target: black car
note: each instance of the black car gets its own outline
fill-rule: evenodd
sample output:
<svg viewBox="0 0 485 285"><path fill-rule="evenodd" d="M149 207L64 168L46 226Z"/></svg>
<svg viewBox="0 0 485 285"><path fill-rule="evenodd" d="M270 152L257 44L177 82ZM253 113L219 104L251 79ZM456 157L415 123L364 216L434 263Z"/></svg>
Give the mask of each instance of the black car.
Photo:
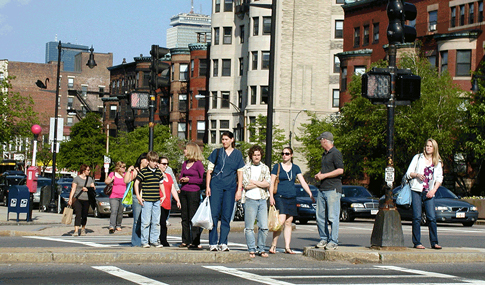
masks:
<svg viewBox="0 0 485 285"><path fill-rule="evenodd" d="M15 185L19 185L22 179L23 179L27 176L21 171L6 171L0 175L0 201L2 201L5 206L8 206L8 194L10 186Z"/></svg>
<svg viewBox="0 0 485 285"><path fill-rule="evenodd" d="M440 186L435 194L435 204L436 218L437 222L454 223L462 223L463 226L470 227L478 220L478 214L477 207L465 201L460 200L459 197L450 190L442 186ZM404 206L396 206L399 212L402 220L412 220L412 208ZM401 189L401 185L393 189L393 199L395 204L398 193ZM421 224L425 225L428 223L424 207L422 211ZM380 200L382 204L385 199L384 195Z"/></svg>
<svg viewBox="0 0 485 285"><path fill-rule="evenodd" d="M300 184L295 184L296 198L298 215L293 220L298 220L300 224L306 224L310 220L316 220L316 203L313 202L307 193ZM318 195L318 188L312 185L307 185L309 186L313 196L316 198Z"/></svg>
<svg viewBox="0 0 485 285"><path fill-rule="evenodd" d="M340 221L350 222L357 218L375 218L378 212L379 208L379 202L377 197L373 196L371 192L364 187L360 186L350 185L343 185L342 187L341 208Z"/></svg>

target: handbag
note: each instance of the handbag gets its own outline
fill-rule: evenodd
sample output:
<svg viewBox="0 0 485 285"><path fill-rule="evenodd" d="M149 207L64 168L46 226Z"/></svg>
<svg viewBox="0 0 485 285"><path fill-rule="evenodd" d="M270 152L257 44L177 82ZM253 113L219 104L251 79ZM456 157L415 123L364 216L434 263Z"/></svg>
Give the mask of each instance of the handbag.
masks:
<svg viewBox="0 0 485 285"><path fill-rule="evenodd" d="M110 196L112 192L114 180L115 179L115 175L114 173L113 178L112 182L111 182L105 186L104 190L103 191L105 195Z"/></svg>
<svg viewBox="0 0 485 285"><path fill-rule="evenodd" d="M412 197L410 185L409 183L406 183L402 188L397 197L396 202L397 205L407 206L411 206L412 201Z"/></svg>
<svg viewBox="0 0 485 285"><path fill-rule="evenodd" d="M272 232L280 231L283 225L280 223L279 218L279 210L276 209L274 205L271 205L268 214L268 227L269 231L274 231Z"/></svg>
<svg viewBox="0 0 485 285"><path fill-rule="evenodd" d="M73 213L73 209L69 205L64 208L61 221L62 224L70 225L72 222Z"/></svg>
<svg viewBox="0 0 485 285"><path fill-rule="evenodd" d="M212 230L213 226L213 222L210 205L209 197L206 197L203 201L199 206L191 221L192 222L192 226L196 226L201 227L208 230Z"/></svg>
<svg viewBox="0 0 485 285"><path fill-rule="evenodd" d="M279 182L279 178L281 165L282 164L278 163L278 168L276 176L275 183L273 189L273 194L276 194L277 192Z"/></svg>

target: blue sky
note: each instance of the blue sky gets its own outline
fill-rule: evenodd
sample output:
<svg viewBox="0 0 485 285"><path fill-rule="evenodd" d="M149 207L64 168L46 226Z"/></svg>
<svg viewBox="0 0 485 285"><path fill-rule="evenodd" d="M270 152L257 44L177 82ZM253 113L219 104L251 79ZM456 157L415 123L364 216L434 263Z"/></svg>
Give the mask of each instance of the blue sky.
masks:
<svg viewBox="0 0 485 285"><path fill-rule="evenodd" d="M170 17L182 12L190 13L191 5L191 0L44 0L0 0L0 59L7 59L11 61L45 63L45 44L50 41L54 41L56 37L64 43L80 44L94 47L95 52L106 53L113 52L113 65L120 64L125 57L129 63L140 54L149 55L151 44L166 45L166 31L169 27ZM211 10L211 0L193 0L195 13L210 14Z"/></svg>

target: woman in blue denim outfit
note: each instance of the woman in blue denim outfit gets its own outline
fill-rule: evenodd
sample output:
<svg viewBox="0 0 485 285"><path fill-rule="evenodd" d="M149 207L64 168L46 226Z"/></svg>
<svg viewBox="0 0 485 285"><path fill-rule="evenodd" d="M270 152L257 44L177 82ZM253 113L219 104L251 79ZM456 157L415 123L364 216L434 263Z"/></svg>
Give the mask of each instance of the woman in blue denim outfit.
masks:
<svg viewBox="0 0 485 285"><path fill-rule="evenodd" d="M134 191L134 187L132 187L133 195L132 210L133 214L133 218L132 237L131 242L132 246L141 246L141 211L142 207L138 202L135 195ZM138 158L134 166L130 166L127 171L127 173L124 177L124 182L127 184L135 180L137 176L140 169L147 167L148 163L147 157L147 153L142 153Z"/></svg>
<svg viewBox="0 0 485 285"><path fill-rule="evenodd" d="M406 177L410 180L410 185L412 196L412 208L413 212L412 225L412 240L415 248L420 249L426 248L421 244L420 237L421 239L420 225L423 206L426 212L428 223L429 233L431 248L438 249L442 249L438 242L434 196L443 180L443 175L442 166L437 143L435 140L430 138L426 142L423 153L415 155L406 173Z"/></svg>
<svg viewBox="0 0 485 285"><path fill-rule="evenodd" d="M269 196L268 190L271 179L269 167L260 161L264 153L262 148L258 145L254 145L249 149L248 154L250 162L245 165L243 169L243 191L241 201L244 205L245 219L245 236L250 258L255 258L256 251L262 257L268 257L268 254L265 250L265 244L268 233L268 215L267 200ZM256 246L254 227L256 218L258 226L258 241Z"/></svg>

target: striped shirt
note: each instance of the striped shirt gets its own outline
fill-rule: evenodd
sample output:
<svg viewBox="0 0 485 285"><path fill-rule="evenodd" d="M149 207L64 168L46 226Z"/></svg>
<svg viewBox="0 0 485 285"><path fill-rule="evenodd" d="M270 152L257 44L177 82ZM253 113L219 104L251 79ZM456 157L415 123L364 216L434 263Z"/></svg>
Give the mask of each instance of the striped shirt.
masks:
<svg viewBox="0 0 485 285"><path fill-rule="evenodd" d="M136 178L136 179L140 181L141 187L143 190L142 194L142 198L146 201L151 202L155 202L160 200L160 184L162 180L163 174L158 168L154 171L147 167L140 170Z"/></svg>

